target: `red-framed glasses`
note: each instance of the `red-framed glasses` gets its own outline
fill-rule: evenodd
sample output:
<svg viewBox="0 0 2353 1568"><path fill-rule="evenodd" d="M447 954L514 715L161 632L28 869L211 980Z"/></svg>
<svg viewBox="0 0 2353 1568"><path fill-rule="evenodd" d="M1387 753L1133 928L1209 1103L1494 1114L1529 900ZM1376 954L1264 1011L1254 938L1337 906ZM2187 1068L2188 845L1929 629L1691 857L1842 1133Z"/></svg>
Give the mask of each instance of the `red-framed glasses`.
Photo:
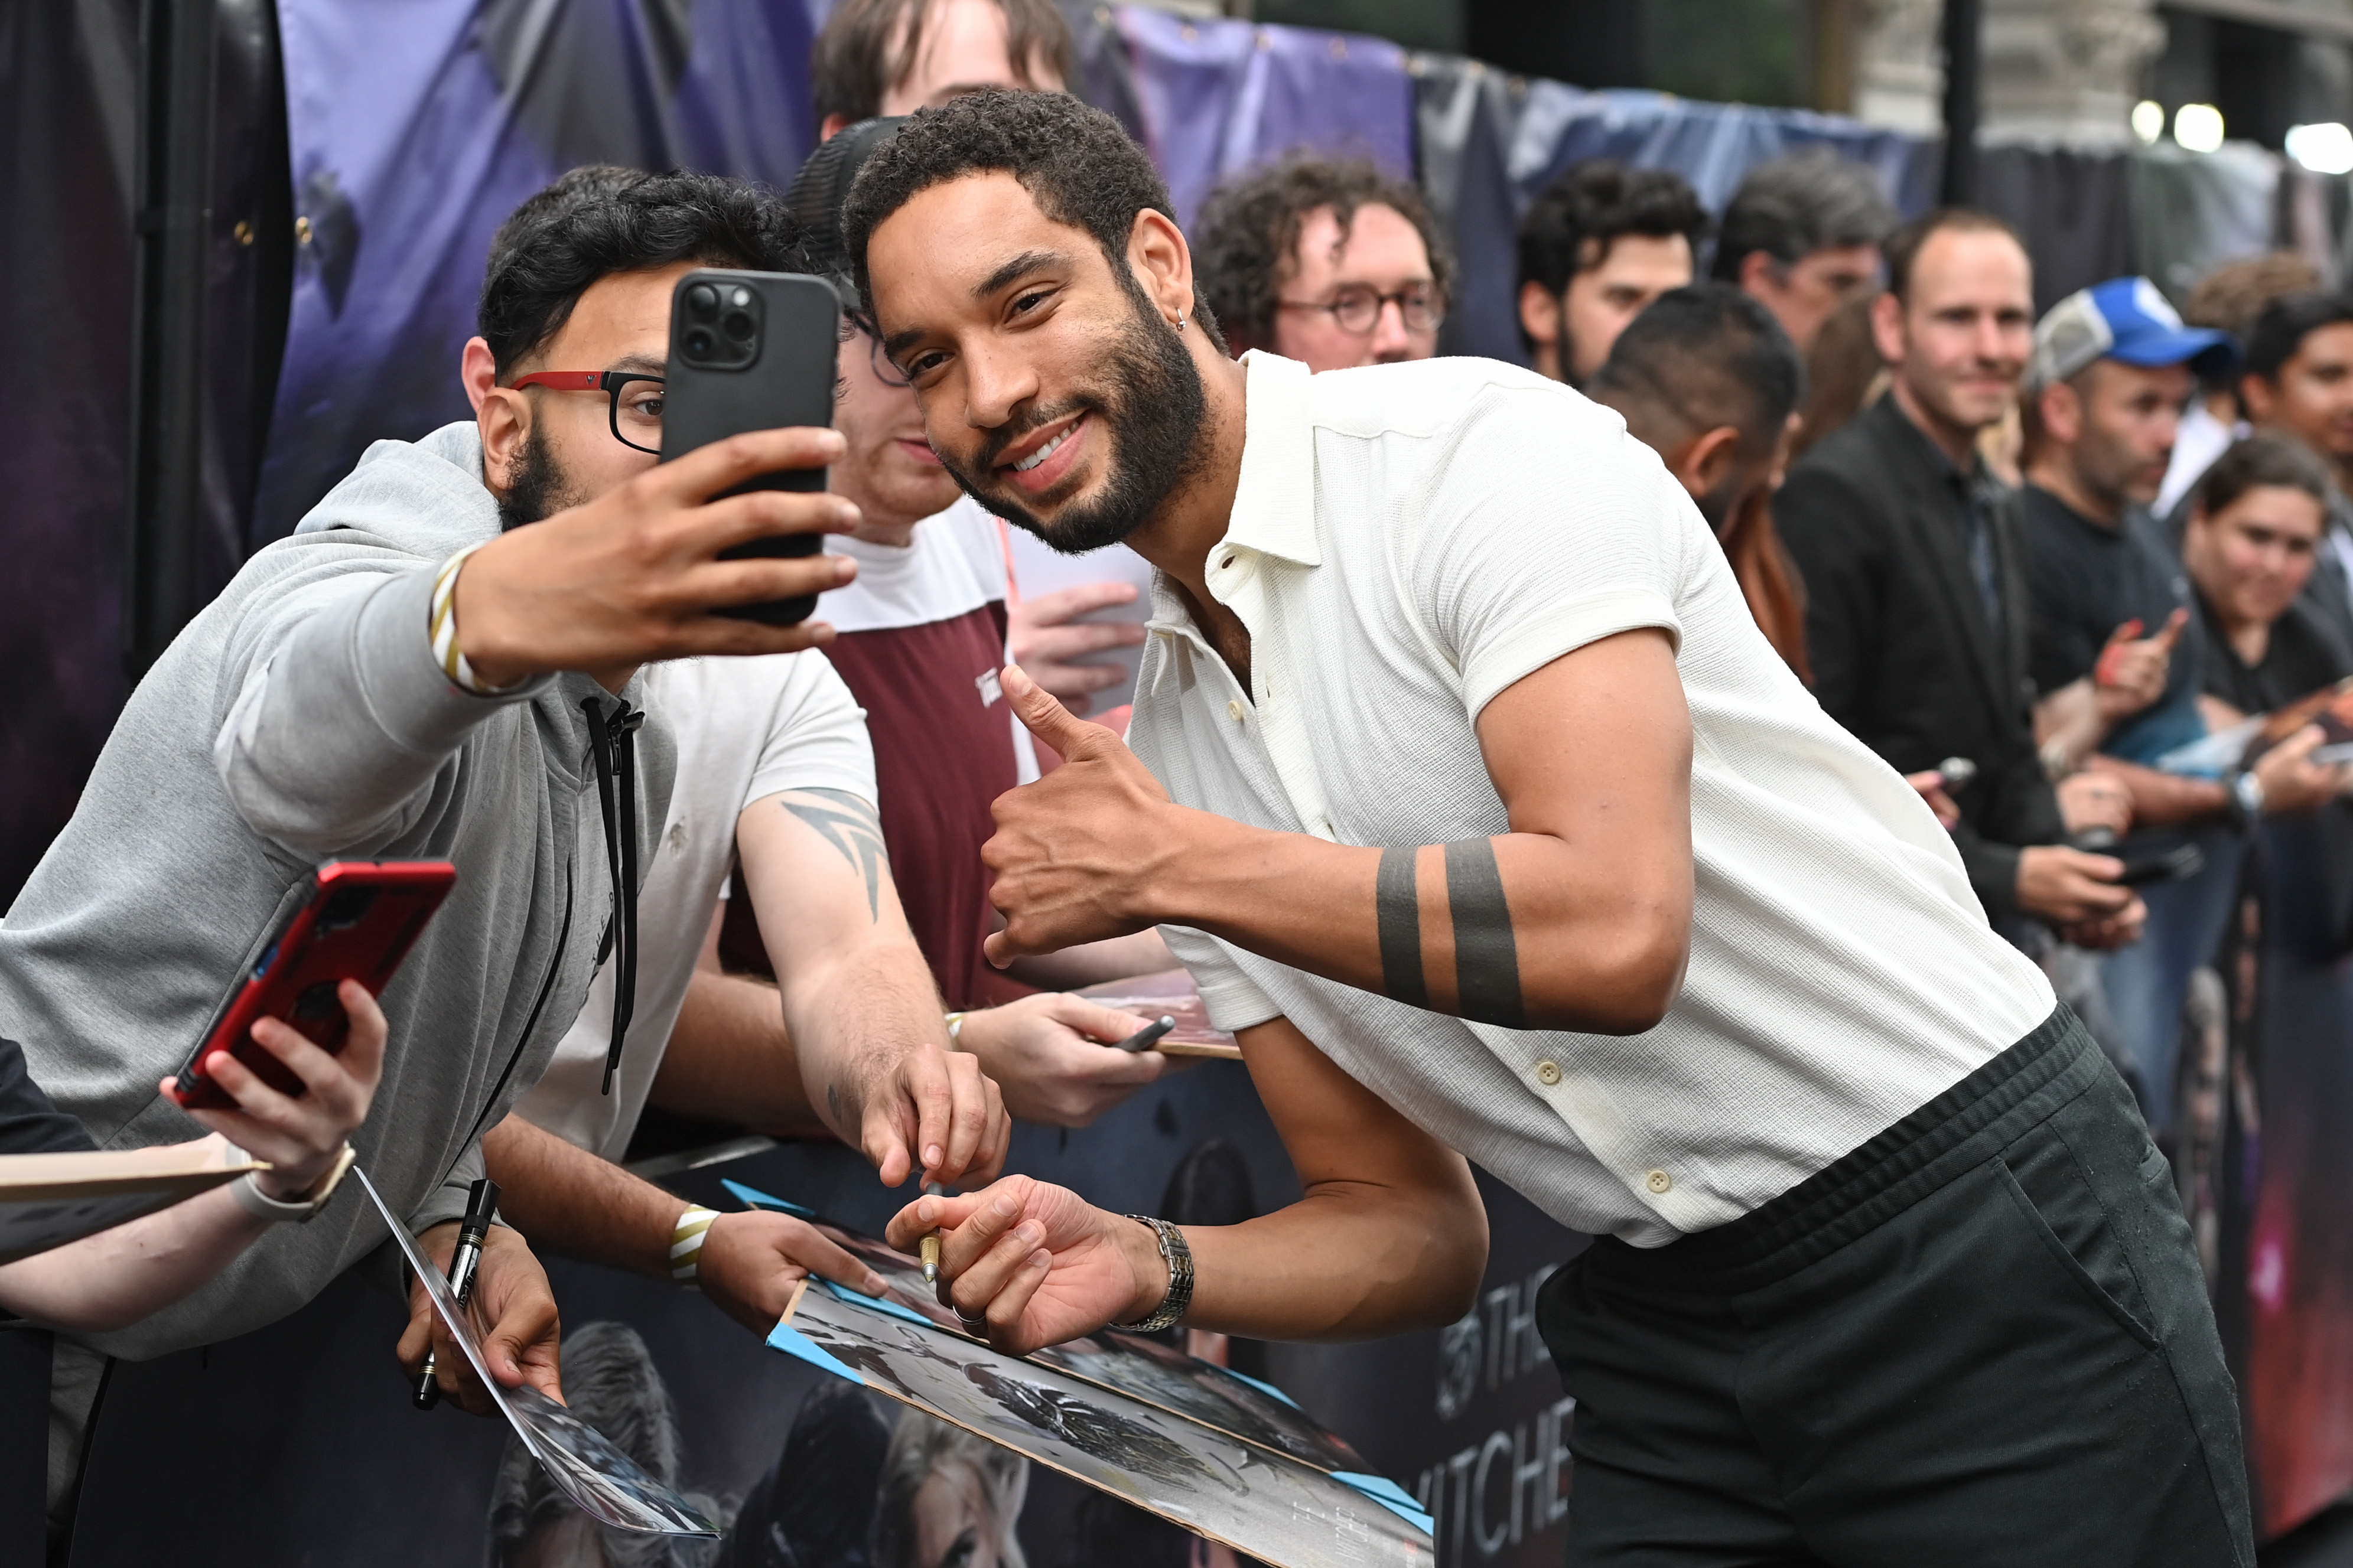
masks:
<svg viewBox="0 0 2353 1568"><path fill-rule="evenodd" d="M518 390L536 385L557 391L598 392L607 395L610 427L616 438L630 447L659 456L661 448L664 380L663 376L619 371L594 372L549 372L524 374L511 384Z"/></svg>

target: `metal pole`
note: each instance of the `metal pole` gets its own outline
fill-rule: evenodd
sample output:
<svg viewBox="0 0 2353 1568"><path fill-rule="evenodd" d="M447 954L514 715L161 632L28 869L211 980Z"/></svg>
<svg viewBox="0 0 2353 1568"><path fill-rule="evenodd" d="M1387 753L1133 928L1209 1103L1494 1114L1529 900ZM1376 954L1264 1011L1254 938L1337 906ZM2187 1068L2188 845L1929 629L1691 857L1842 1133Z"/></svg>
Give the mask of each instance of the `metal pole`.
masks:
<svg viewBox="0 0 2353 1568"><path fill-rule="evenodd" d="M1982 0L1945 0L1942 20L1942 40L1945 66L1943 116L1946 136L1941 191L1944 205L1973 206L1978 198L1977 139L1982 98Z"/></svg>
<svg viewBox="0 0 2353 1568"><path fill-rule="evenodd" d="M194 546L202 499L205 372L209 288L217 0L144 0L142 7L138 154L134 211L133 331L123 644L126 672L136 681L195 612Z"/></svg>

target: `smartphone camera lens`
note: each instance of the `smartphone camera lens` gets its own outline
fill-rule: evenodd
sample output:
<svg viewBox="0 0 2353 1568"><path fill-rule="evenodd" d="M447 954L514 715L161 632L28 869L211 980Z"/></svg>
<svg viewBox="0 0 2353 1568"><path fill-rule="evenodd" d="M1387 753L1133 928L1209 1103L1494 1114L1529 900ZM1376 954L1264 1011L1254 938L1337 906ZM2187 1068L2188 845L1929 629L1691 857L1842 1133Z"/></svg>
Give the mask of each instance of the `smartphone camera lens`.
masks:
<svg viewBox="0 0 2353 1568"><path fill-rule="evenodd" d="M375 901L377 889L361 886L340 889L331 896L322 909L317 923L321 931L329 931L349 928L359 923Z"/></svg>
<svg viewBox="0 0 2353 1568"><path fill-rule="evenodd" d="M685 348L690 355L699 359L710 356L716 346L715 339L708 330L697 329L687 333L685 340Z"/></svg>
<svg viewBox="0 0 2353 1568"><path fill-rule="evenodd" d="M740 343L749 342L754 334L755 325L750 314L742 309L729 311L723 321L723 329L730 338Z"/></svg>
<svg viewBox="0 0 2353 1568"><path fill-rule="evenodd" d="M691 313L699 318L708 319L716 312L719 302L718 291L708 284L697 284L687 290L686 300Z"/></svg>

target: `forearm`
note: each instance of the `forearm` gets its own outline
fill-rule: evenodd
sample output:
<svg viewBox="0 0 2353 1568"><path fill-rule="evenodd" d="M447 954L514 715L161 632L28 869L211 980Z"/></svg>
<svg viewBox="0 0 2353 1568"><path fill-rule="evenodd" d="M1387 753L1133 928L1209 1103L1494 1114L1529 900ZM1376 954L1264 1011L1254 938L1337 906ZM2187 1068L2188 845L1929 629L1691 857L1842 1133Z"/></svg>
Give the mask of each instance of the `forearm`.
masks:
<svg viewBox="0 0 2353 1568"><path fill-rule="evenodd" d="M431 658L427 621L432 572L419 565L326 605L290 631L262 669L248 679L215 743L215 764L240 814L256 831L302 853L330 853L386 837L473 728L507 702L525 700L535 687L499 700L474 697L454 688Z"/></svg>
<svg viewBox="0 0 2353 1568"><path fill-rule="evenodd" d="M551 1251L659 1279L670 1278L670 1244L678 1220L689 1205L683 1200L512 1114L481 1141L487 1170L501 1189L500 1209L506 1220L538 1250Z"/></svg>
<svg viewBox="0 0 2353 1568"><path fill-rule="evenodd" d="M216 1187L178 1205L0 1268L0 1308L48 1326L80 1332L103 1332L130 1325L176 1301L207 1282L269 1227L269 1223L248 1215L225 1187Z"/></svg>
<svg viewBox="0 0 2353 1568"><path fill-rule="evenodd" d="M2092 680L2087 677L2051 691L2036 702L2033 710L2033 729L2038 750L2044 758L2058 757L2070 768L2092 754L2112 729L2114 721L2104 712Z"/></svg>
<svg viewBox="0 0 2353 1568"><path fill-rule="evenodd" d="M1693 896L1689 861L1675 865L1671 846L1630 830L1614 844L1572 845L1545 834L1515 833L1455 845L1368 848L1250 827L1198 812L1183 812L1184 826L1147 889L1149 920L1192 927L1312 973L1446 1014L1516 1026L1623 1034L1652 1027L1680 985Z"/></svg>
<svg viewBox="0 0 2353 1568"><path fill-rule="evenodd" d="M797 1136L822 1135L828 1129L809 1100L776 986L754 979L699 969L691 984L649 1093L649 1103L681 1114L739 1123L767 1132Z"/></svg>
<svg viewBox="0 0 2353 1568"><path fill-rule="evenodd" d="M783 984L784 1016L796 1047L805 1105L839 1136L854 1146L860 1142L861 1107L906 1051L926 1044L951 1050L939 991L917 947L887 927L876 927L817 962L793 964Z"/></svg>
<svg viewBox="0 0 2353 1568"><path fill-rule="evenodd" d="M1181 966L1155 930L1064 948L1057 952L1018 958L1007 970L1015 979L1043 989L1071 990L1104 982L1161 973Z"/></svg>
<svg viewBox="0 0 2353 1568"><path fill-rule="evenodd" d="M2118 777L2131 792L2134 825L2137 827L2181 826L2219 820L2227 815L2230 803L2227 788L2220 782L2172 774L2111 757L2094 756L2085 766Z"/></svg>
<svg viewBox="0 0 2353 1568"><path fill-rule="evenodd" d="M1418 1192L1380 1185L1328 1183L1311 1190L1300 1203L1238 1226L1182 1227L1194 1258L1196 1280L1187 1327L1266 1340L1302 1342L1370 1339L1451 1322L1470 1308L1483 1270L1489 1240L1484 1212L1465 1168L1457 1181ZM1142 1277L1165 1292L1166 1277L1149 1228L1136 1226L1146 1258ZM1133 1302L1128 1321L1140 1321L1160 1305L1153 1285L1145 1286L1152 1300Z"/></svg>

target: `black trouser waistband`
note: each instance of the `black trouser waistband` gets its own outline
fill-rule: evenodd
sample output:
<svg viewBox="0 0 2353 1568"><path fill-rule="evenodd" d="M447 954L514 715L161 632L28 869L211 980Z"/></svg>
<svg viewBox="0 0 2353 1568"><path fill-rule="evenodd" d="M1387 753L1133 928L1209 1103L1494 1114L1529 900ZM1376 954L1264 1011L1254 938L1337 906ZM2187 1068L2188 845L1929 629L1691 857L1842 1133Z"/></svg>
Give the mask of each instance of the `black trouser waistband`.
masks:
<svg viewBox="0 0 2353 1568"><path fill-rule="evenodd" d="M1654 1249L1641 1249L1606 1237L1588 1251L1588 1267L1639 1275L1651 1283L1727 1293L1755 1289L1788 1277L1841 1247L1990 1157L2092 1085L2105 1068L2105 1058L2073 1012L2063 1002L2041 1026L1946 1091L1793 1188L1736 1221Z"/></svg>

